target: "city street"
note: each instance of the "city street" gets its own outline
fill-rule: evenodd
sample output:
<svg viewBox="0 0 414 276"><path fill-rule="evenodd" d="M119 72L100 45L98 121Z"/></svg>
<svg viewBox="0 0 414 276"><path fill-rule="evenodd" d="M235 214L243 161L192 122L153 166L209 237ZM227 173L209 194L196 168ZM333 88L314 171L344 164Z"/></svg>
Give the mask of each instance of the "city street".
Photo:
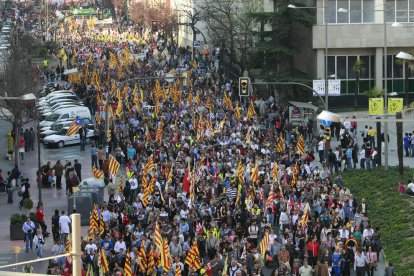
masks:
<svg viewBox="0 0 414 276"><path fill-rule="evenodd" d="M36 259L36 255L35 251L25 252L24 241L11 241L9 231L10 219L10 215L14 213L24 213L24 210L19 210L18 205L20 199L15 190L14 197L14 204L7 204L7 197L6 193L0 194L0 239L2 243L0 250L0 265L4 265L16 262L16 256L11 253L15 246L21 246L21 251L17 258L18 261ZM82 165L82 172L83 178L92 177L92 171L90 165L90 154L89 152L90 146L88 145L85 152L80 152L79 146L70 146L60 149L44 148L42 160L45 162L50 161L54 164L59 159L63 161L67 160L72 162L77 158ZM42 196L45 214L45 221L48 227L48 231L51 232L51 218L55 209L67 211L67 197L65 189L59 190L54 188L50 189L42 189ZM25 160L19 160L19 167L26 177L30 178L31 188L30 193L35 207L30 211L35 213L39 195L37 187L35 183L35 176L38 165L37 156L37 147L35 150L25 154ZM3 171L5 175L14 165L14 161L6 161L5 159L7 148L7 142L6 135L11 127L6 121L0 121L0 136L2 142L0 152L1 156L0 167ZM33 263L34 273L45 273L47 265L46 262ZM51 256L50 252L53 245L53 240L51 236L45 240L44 252L45 256ZM81 232L86 233L88 227L84 226ZM16 271L22 271L23 267L18 267ZM13 267L5 270L14 271ZM62 184L64 188L64 179Z"/></svg>

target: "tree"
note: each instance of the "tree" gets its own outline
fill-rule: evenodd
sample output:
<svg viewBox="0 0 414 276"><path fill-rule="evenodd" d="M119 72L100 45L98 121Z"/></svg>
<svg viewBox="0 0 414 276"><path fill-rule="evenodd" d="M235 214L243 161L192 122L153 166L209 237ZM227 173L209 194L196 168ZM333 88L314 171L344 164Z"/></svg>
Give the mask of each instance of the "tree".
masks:
<svg viewBox="0 0 414 276"><path fill-rule="evenodd" d="M213 45L220 47L222 52L227 54L232 62L236 63L240 62L242 70L247 69L250 65L254 40L253 41L252 33L257 24L255 23L253 18L248 15L257 12L263 9L262 1L253 0L249 1L237 0L213 0L207 2L199 7L202 19L206 25L207 33Z"/></svg>
<svg viewBox="0 0 414 276"><path fill-rule="evenodd" d="M358 59L358 61L357 59L353 65L352 70L352 71L356 73L356 89L354 95L354 107L355 111L357 109L358 101L358 97L360 90L360 78L362 73L366 71L366 68L364 67L365 63L362 60Z"/></svg>
<svg viewBox="0 0 414 276"><path fill-rule="evenodd" d="M138 2L134 1L135 2L131 3L129 10L131 19L137 24L140 25L144 25L144 24L146 20L145 14L146 14L144 5L142 2Z"/></svg>
<svg viewBox="0 0 414 276"><path fill-rule="evenodd" d="M262 68L262 78L266 80L291 81L295 80L302 81L307 78L304 74L296 69L294 65L294 57L299 53L300 47L303 43L304 34L310 28L314 18L314 10L310 9L291 9L287 7L290 1L284 0L280 1L274 1L274 12L261 12L251 13L250 16L261 28L253 33L258 42L254 45L254 64L255 68Z"/></svg>
<svg viewBox="0 0 414 276"><path fill-rule="evenodd" d="M0 91L5 91L2 96L9 97L18 98L24 95L31 93L36 87L35 71L31 63L30 55L30 51L32 44L32 39L29 35L17 32L14 35L11 40L11 46L10 55L2 57L3 66L0 78ZM18 165L19 155L19 147L20 130L26 123L30 122L33 118L29 112L34 106L25 105L26 103L19 99L13 99L9 100L0 100L0 112L4 120L8 121L13 125L14 141L14 149L15 165Z"/></svg>

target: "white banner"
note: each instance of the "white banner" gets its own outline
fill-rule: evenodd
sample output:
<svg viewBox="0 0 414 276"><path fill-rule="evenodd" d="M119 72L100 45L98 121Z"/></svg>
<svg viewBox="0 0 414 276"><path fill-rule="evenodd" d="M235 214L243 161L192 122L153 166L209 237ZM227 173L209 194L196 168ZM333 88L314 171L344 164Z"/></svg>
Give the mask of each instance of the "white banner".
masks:
<svg viewBox="0 0 414 276"><path fill-rule="evenodd" d="M340 96L341 88L341 80L328 80L328 95L331 96ZM321 96L325 96L325 80L313 80L313 94L315 97L318 93Z"/></svg>

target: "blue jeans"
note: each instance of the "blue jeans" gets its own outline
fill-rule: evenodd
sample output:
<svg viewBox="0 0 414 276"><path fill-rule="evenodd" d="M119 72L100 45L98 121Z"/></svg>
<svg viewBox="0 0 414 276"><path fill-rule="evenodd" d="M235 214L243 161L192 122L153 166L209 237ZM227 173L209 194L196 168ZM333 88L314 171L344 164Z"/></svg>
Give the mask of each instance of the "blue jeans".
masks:
<svg viewBox="0 0 414 276"><path fill-rule="evenodd" d="M80 138L80 147L81 151L85 151L86 138Z"/></svg>
<svg viewBox="0 0 414 276"><path fill-rule="evenodd" d="M68 233L61 233L61 238L62 244L66 245L66 241L68 237Z"/></svg>
<svg viewBox="0 0 414 276"><path fill-rule="evenodd" d="M92 167L96 166L94 167L99 168L98 165L98 160L96 155L92 155L91 157L92 159Z"/></svg>
<svg viewBox="0 0 414 276"><path fill-rule="evenodd" d="M348 157L347 160L347 164L346 162L347 168L348 169L352 169L352 157Z"/></svg>
<svg viewBox="0 0 414 276"><path fill-rule="evenodd" d="M366 169L371 170L371 160L372 159L368 158L366 160L365 158L366 165Z"/></svg>
<svg viewBox="0 0 414 276"><path fill-rule="evenodd" d="M361 158L360 163L360 167L361 169L365 169L365 158Z"/></svg>
<svg viewBox="0 0 414 276"><path fill-rule="evenodd" d="M412 144L410 145L411 149L411 157L414 157L414 144Z"/></svg>
<svg viewBox="0 0 414 276"><path fill-rule="evenodd" d="M43 256L43 245L39 244L41 245L37 245L36 248L37 257L42 258Z"/></svg>
<svg viewBox="0 0 414 276"><path fill-rule="evenodd" d="M29 249L29 248L32 249L33 249L33 243L32 234L30 233L25 233L25 239L26 251L30 250Z"/></svg>

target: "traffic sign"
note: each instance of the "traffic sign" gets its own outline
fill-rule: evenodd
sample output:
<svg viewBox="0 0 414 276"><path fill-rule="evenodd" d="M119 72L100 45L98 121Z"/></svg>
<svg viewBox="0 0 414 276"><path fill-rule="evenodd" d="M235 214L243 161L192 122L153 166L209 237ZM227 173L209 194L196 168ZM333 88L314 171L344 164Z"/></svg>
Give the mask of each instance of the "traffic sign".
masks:
<svg viewBox="0 0 414 276"><path fill-rule="evenodd" d="M199 40L194 40L193 43L193 47L200 47L201 45L201 41Z"/></svg>

